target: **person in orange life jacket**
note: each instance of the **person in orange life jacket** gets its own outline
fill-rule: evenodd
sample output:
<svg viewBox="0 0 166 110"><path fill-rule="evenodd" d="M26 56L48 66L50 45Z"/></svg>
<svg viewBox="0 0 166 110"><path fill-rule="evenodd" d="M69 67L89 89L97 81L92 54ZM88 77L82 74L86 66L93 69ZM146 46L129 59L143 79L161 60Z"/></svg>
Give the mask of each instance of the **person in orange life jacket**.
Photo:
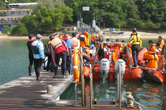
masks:
<svg viewBox="0 0 166 110"><path fill-rule="evenodd" d="M83 54L82 52L83 58L84 59L87 61L91 61L90 48L89 44L87 47L83 49Z"/></svg>
<svg viewBox="0 0 166 110"><path fill-rule="evenodd" d="M94 44L95 46L96 42L98 35L93 35L91 38L91 44Z"/></svg>
<svg viewBox="0 0 166 110"><path fill-rule="evenodd" d="M41 42L42 36L39 34L36 35L36 40L32 42L32 49L34 61L34 65L36 76L36 80L39 80L41 67L42 65L42 61L43 61L45 56L44 55L44 47L42 41Z"/></svg>
<svg viewBox="0 0 166 110"><path fill-rule="evenodd" d="M84 33L79 35L78 38L80 41L80 46L83 47L87 47L85 46L89 45L89 34L85 31Z"/></svg>
<svg viewBox="0 0 166 110"><path fill-rule="evenodd" d="M47 44L46 45L46 50L45 51L50 51L45 53L47 53L46 56L48 56L48 60L46 70L49 71L49 69L52 73L53 72L54 66L53 62L52 61L50 50L50 45L51 41L54 37L55 36L50 35L49 38L49 40ZM48 50L48 49L49 49L49 50Z"/></svg>
<svg viewBox="0 0 166 110"><path fill-rule="evenodd" d="M165 43L162 49L161 55L163 55L166 60L166 45ZM165 64L165 71L166 69L166 62ZM165 42L166 42L166 41L165 40Z"/></svg>
<svg viewBox="0 0 166 110"><path fill-rule="evenodd" d="M66 67L67 65L67 69L69 72L69 74L72 74L72 50L71 52L72 41L73 40L69 39L69 35L67 34L65 34L64 37L64 39L63 39L66 43L68 47L69 51L69 55L67 56L67 60L66 65L67 63Z"/></svg>
<svg viewBox="0 0 166 110"><path fill-rule="evenodd" d="M28 68L29 72L29 76L33 75L31 73L33 62L34 62L32 50L32 43L35 39L35 35L31 34L29 34L29 39L27 43L27 45L29 53L29 67Z"/></svg>
<svg viewBox="0 0 166 110"><path fill-rule="evenodd" d="M161 48L163 48L164 44L164 41L160 35L158 38L158 43L159 43Z"/></svg>
<svg viewBox="0 0 166 110"><path fill-rule="evenodd" d="M148 52L144 53L144 57L143 55L144 60L146 60L146 64L148 68L158 68L158 55L156 53L156 48L155 43L154 45L152 40L148 40L150 41L147 43L149 43L149 47Z"/></svg>
<svg viewBox="0 0 166 110"><path fill-rule="evenodd" d="M152 42L154 41L150 40L148 41L149 45L148 52L156 52L156 45Z"/></svg>
<svg viewBox="0 0 166 110"><path fill-rule="evenodd" d="M54 79L57 74L57 71L59 63L60 58L62 58L61 70L63 77L64 78L65 78L66 66L67 56L69 53L67 45L65 42L66 41L64 41L59 38L55 38L53 39L52 39L50 48L52 46L53 46L55 55L55 61L52 62L56 62L54 64L55 68L54 66L55 72Z"/></svg>
<svg viewBox="0 0 166 110"><path fill-rule="evenodd" d="M116 49L120 49L118 50L121 51L122 45L120 44L114 44L113 43L112 48ZM119 42L119 39L116 39L116 42Z"/></svg>
<svg viewBox="0 0 166 110"><path fill-rule="evenodd" d="M59 36L60 39L63 39L63 33L60 33Z"/></svg>
<svg viewBox="0 0 166 110"><path fill-rule="evenodd" d="M98 51L99 59L100 61L103 57L104 59L104 48L103 50L104 44L102 44L104 43L100 44L99 50ZM103 37L101 35L99 38L99 43L102 42L103 42Z"/></svg>
<svg viewBox="0 0 166 110"><path fill-rule="evenodd" d="M138 63L138 55L140 50L142 46L142 41L141 36L137 33L137 29L135 27L134 29L133 27L132 32L130 36L129 41L128 40L127 44L131 44L132 46L132 55L134 62L134 67L137 67Z"/></svg>

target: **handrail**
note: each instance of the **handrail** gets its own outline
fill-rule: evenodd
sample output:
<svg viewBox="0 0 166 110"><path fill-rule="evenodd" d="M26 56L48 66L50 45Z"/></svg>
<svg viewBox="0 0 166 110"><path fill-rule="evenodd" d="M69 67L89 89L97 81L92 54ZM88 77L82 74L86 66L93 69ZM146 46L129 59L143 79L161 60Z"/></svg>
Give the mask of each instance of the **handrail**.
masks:
<svg viewBox="0 0 166 110"><path fill-rule="evenodd" d="M118 71L118 76L117 81L118 85L117 83L118 88L117 86L118 90L118 97L119 109L121 109L121 65L118 65L119 70Z"/></svg>
<svg viewBox="0 0 166 110"><path fill-rule="evenodd" d="M91 63L90 65L90 76L89 74L90 78L90 108L93 108L93 101L94 97L93 86L93 81L92 68Z"/></svg>

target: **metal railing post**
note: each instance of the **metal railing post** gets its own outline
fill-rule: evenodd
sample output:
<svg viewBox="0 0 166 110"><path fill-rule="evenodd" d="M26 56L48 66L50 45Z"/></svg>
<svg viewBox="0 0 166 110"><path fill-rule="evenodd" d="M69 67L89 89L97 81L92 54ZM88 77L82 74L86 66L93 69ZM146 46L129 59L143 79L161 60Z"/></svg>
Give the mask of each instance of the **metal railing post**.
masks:
<svg viewBox="0 0 166 110"><path fill-rule="evenodd" d="M86 100L85 95L85 83L84 76L83 67L83 63L82 50L82 46L81 49L81 53L80 51L81 56L80 54L81 58L80 61L81 59L80 63L81 67L81 72L80 70L81 74L81 85L82 99L82 106L86 106L86 102L85 98Z"/></svg>
<svg viewBox="0 0 166 110"><path fill-rule="evenodd" d="M75 106L77 106L77 80L75 80Z"/></svg>
<svg viewBox="0 0 166 110"><path fill-rule="evenodd" d="M94 96L93 89L93 81L92 68L91 63L90 66L90 108L93 108L93 97L94 99L93 94Z"/></svg>
<svg viewBox="0 0 166 110"><path fill-rule="evenodd" d="M118 81L117 79L118 83L118 85L117 83L118 87L118 97L119 109L121 109L121 66L119 64L118 69L119 67L118 76Z"/></svg>

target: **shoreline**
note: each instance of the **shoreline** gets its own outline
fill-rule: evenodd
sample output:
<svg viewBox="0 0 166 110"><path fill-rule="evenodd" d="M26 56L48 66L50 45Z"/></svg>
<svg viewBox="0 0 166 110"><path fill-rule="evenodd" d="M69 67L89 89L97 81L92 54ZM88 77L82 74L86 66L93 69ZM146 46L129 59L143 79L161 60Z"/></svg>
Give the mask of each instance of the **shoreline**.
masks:
<svg viewBox="0 0 166 110"><path fill-rule="evenodd" d="M158 36L162 36L162 38L166 40L166 32L159 33L155 33L143 32L139 31L141 32L138 31L138 34L141 35L142 39L158 39ZM121 39L129 39L131 32L132 31L124 31L124 34L115 34L103 35L104 38L107 39L105 38L109 38L118 39L116 38ZM28 36L16 36L4 35L0 35L0 40L28 40ZM42 39L49 39L49 36L43 36Z"/></svg>

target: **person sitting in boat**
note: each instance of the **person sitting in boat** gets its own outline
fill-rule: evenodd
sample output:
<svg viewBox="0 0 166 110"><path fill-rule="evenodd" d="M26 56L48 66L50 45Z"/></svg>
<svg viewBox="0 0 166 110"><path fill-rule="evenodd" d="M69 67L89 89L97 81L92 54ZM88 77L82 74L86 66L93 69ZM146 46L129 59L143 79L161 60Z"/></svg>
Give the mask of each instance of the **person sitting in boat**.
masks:
<svg viewBox="0 0 166 110"><path fill-rule="evenodd" d="M124 44L122 44L122 49L121 50L120 57L122 60L123 56L124 55L127 53L126 45ZM125 43L125 41L123 40L120 42Z"/></svg>
<svg viewBox="0 0 166 110"><path fill-rule="evenodd" d="M161 55L162 48L160 47L160 43L156 43L157 53L159 55Z"/></svg>
<svg viewBox="0 0 166 110"><path fill-rule="evenodd" d="M93 35L91 38L91 44L94 44L95 46L97 39L98 35Z"/></svg>
<svg viewBox="0 0 166 110"><path fill-rule="evenodd" d="M159 59L157 54L156 53L156 48L155 43L154 45L152 40L148 40L150 41L147 43L149 43L149 47L148 52L144 53L143 58L145 61L146 59L146 66L149 68L158 68L158 59Z"/></svg>
<svg viewBox="0 0 166 110"><path fill-rule="evenodd" d="M113 47L112 46L112 45L113 44L109 43L104 44L109 48ZM110 42L110 39L108 38L107 37L106 42Z"/></svg>
<svg viewBox="0 0 166 110"><path fill-rule="evenodd" d="M132 48L132 45L131 44L126 45L128 46L128 49L129 49L129 55L128 55L128 52L126 52L126 54L123 55L123 58L127 65L129 65L130 61L131 61L132 65L135 63L133 62L133 58L132 58L132 50L131 49ZM126 51L127 51L127 50Z"/></svg>
<svg viewBox="0 0 166 110"><path fill-rule="evenodd" d="M148 52L156 52L156 45L152 42L154 41L150 40L148 41L149 45Z"/></svg>
<svg viewBox="0 0 166 110"><path fill-rule="evenodd" d="M91 61L90 48L89 44L86 48L83 48L83 53L82 51L83 59L84 59L89 62L90 61Z"/></svg>
<svg viewBox="0 0 166 110"><path fill-rule="evenodd" d="M158 38L158 43L160 44L160 48L163 48L164 44L164 41L160 35Z"/></svg>
<svg viewBox="0 0 166 110"><path fill-rule="evenodd" d="M121 52L122 46L121 44L113 44L112 47L114 49L118 49L119 51L120 52ZM119 42L119 39L116 39L116 42Z"/></svg>
<svg viewBox="0 0 166 110"><path fill-rule="evenodd" d="M135 27L134 29L133 27L132 32L130 36L129 41L128 40L127 44L131 44L132 46L132 56L134 61L134 65L132 66L137 67L138 63L138 55L140 50L142 46L142 41L141 36L137 33L137 29Z"/></svg>
<svg viewBox="0 0 166 110"><path fill-rule="evenodd" d="M103 57L104 59L104 51L103 47L104 49L104 45L105 44L101 43L98 51L99 59L100 61ZM99 38L99 43L102 42L103 42L103 37L101 35Z"/></svg>

